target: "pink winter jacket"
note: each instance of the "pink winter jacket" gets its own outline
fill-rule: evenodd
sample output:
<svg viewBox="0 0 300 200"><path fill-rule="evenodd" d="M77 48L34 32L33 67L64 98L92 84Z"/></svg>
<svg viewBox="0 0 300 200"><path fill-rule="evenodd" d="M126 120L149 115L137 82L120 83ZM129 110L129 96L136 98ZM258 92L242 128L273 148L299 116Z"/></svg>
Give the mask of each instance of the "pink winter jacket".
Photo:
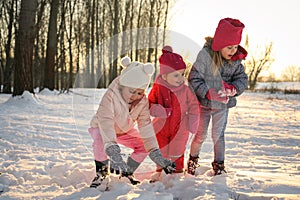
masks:
<svg viewBox="0 0 300 200"><path fill-rule="evenodd" d="M140 134L139 137L143 140L145 149L149 152L150 151L159 148L158 145L153 127L150 117L149 105L148 100L146 96L141 99L139 103L132 108L130 112L128 105L123 99L120 93L119 88L119 77L117 77L109 86L100 103L99 107L90 124L94 128L99 127L101 136L102 136L104 147L111 144L116 142L117 135L124 135L137 125Z"/></svg>

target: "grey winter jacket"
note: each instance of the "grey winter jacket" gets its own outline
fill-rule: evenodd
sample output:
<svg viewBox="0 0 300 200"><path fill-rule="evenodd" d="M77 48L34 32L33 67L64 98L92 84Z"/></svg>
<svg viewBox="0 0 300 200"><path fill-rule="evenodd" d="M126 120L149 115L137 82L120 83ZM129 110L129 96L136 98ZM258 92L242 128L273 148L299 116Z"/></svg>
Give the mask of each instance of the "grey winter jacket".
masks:
<svg viewBox="0 0 300 200"><path fill-rule="evenodd" d="M219 73L214 77L211 68L212 56L211 44L211 40L206 42L204 46L200 51L194 64L193 65L188 78L189 83L191 87L194 91L197 97L200 102L201 106L220 109L225 108L230 108L236 106L236 97L242 94L247 87L248 83L248 77L244 70L244 65L240 62L243 60L235 60L230 63L223 59L223 66L219 68ZM218 92L222 87L222 80L229 84L233 84L237 90L237 94L233 97L229 97L229 102L226 104L219 102L215 101L211 101L206 98L206 94L210 88L215 88Z"/></svg>

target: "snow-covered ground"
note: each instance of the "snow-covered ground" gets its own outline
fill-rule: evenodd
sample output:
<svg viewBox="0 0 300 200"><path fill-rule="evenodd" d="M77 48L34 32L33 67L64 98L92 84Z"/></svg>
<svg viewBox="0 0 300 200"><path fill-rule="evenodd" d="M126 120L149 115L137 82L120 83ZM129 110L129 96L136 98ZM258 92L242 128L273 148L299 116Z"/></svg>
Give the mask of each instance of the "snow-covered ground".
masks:
<svg viewBox="0 0 300 200"><path fill-rule="evenodd" d="M255 88L259 90L274 89L279 89L283 91L284 90L295 90L300 91L300 82L258 82Z"/></svg>
<svg viewBox="0 0 300 200"><path fill-rule="evenodd" d="M149 183L149 178L156 166L148 157L137 171L135 177L141 180L141 184L134 186L116 177L112 177L114 183L110 191L104 192L88 187L95 174L94 164L91 145L92 140L87 132L90 120L98 106L98 102L106 89L73 89L73 93L61 94L45 90L35 95L26 92L20 97L13 98L9 95L0 94L0 199L54 199L58 200L75 199L117 199L121 200L130 199L137 199L142 200L155 199L159 200L220 199L300 199L300 95L290 95L246 92L238 98L238 105L230 110L229 119L226 135L226 162L227 174L213 177L208 175L213 154L213 147L210 137L205 143L200 155L200 167L195 178L189 175L166 175L160 182ZM130 153L129 149L122 147L125 157ZM187 148L186 157L189 153Z"/></svg>

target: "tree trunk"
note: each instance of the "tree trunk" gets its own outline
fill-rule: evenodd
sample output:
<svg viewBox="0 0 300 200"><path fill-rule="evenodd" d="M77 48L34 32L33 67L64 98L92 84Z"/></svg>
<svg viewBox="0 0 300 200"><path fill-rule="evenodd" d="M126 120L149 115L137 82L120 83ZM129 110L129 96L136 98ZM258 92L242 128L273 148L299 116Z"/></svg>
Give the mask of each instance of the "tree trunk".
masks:
<svg viewBox="0 0 300 200"><path fill-rule="evenodd" d="M117 70L118 56L118 45L119 47L118 38L117 36L119 32L118 30L119 26L119 7L118 0L115 0L114 5L114 23L112 39L113 39L113 62L112 66L113 68L112 73L112 77L111 81L115 78L116 78L118 74Z"/></svg>
<svg viewBox="0 0 300 200"><path fill-rule="evenodd" d="M70 18L69 36L68 40L69 48L69 65L70 67L69 72L69 76L67 90L69 90L69 88L72 88L73 82L73 63L72 46L73 29L73 15L75 10L76 0L73 4L73 8L72 5L72 1L69 1L68 4L69 4Z"/></svg>
<svg viewBox="0 0 300 200"><path fill-rule="evenodd" d="M120 57L122 58L122 57L126 56L126 55L128 48L128 33L127 35L126 30L128 30L130 18L130 8L132 7L131 2L132 1L126 1L125 6L125 11L124 9L125 15L122 26L122 31L121 29L122 34L121 49L121 53ZM120 74L121 69L120 67L119 72Z"/></svg>
<svg viewBox="0 0 300 200"><path fill-rule="evenodd" d="M161 34L160 23L161 23L160 21L162 12L161 10L162 6L162 2L160 0L156 5L156 10L158 11L157 13L156 24L155 41L155 50L154 55L155 71L153 76L152 76L153 78L156 77L157 69L158 52L159 40L159 35Z"/></svg>
<svg viewBox="0 0 300 200"><path fill-rule="evenodd" d="M90 48L91 50L90 37L91 37L90 34L91 34L89 30L90 30L91 12L90 13L91 9L90 1L87 1L86 4L87 20L85 26L86 33L85 38L85 53L86 53L85 57L86 69L86 73L84 78L85 84L85 86L90 87L91 87L91 82L90 78L89 78L91 74L90 63Z"/></svg>
<svg viewBox="0 0 300 200"><path fill-rule="evenodd" d="M102 62L101 68L103 73L103 87L106 87L108 85L107 80L108 80L108 76L106 70L105 59L104 59L106 55L105 56L105 52L103 48L101 48L101 52ZM102 47L104 47L105 30L105 15L106 11L104 6L103 8L102 15L102 24L101 28L103 36L102 39Z"/></svg>
<svg viewBox="0 0 300 200"><path fill-rule="evenodd" d="M91 48L91 76L90 74L91 87L94 88L95 86L95 22L95 12L96 4L95 0L92 1L91 16Z"/></svg>
<svg viewBox="0 0 300 200"><path fill-rule="evenodd" d="M59 0L52 0L51 5L50 15L48 33L47 43L46 60L46 66L44 80L44 88L47 88L51 90L54 90L54 84L55 76L54 72L55 64L55 57L57 50L57 17L59 5Z"/></svg>
<svg viewBox="0 0 300 200"><path fill-rule="evenodd" d="M6 93L11 94L11 77L12 71L13 65L12 67L11 51L12 30L13 26L14 16L14 4L15 0L11 1L11 6L9 12L9 16L8 33L7 42L5 46L6 61L6 65L4 70L3 85L3 93Z"/></svg>
<svg viewBox="0 0 300 200"><path fill-rule="evenodd" d="M140 0L139 11L138 10L137 24L137 28L136 43L136 47L135 54L136 52L135 59L135 60L139 60L139 46L140 32L139 28L140 28L141 15L142 7L143 0Z"/></svg>
<svg viewBox="0 0 300 200"><path fill-rule="evenodd" d="M36 30L34 53L33 75L33 86L34 88L38 87L40 91L42 88L43 90L44 73L45 69L44 62L45 57L44 54L45 50L44 49L45 44L44 41L44 31L40 29L44 24L43 17L45 12L45 8L47 4L47 0L41 0L38 6L39 10L37 11Z"/></svg>
<svg viewBox="0 0 300 200"><path fill-rule="evenodd" d="M154 15L153 13L155 2L156 1L152 0L150 2L150 11L149 15L150 13L149 21L150 25L149 23L149 30L148 45L149 49L148 47L148 53L147 62L151 62L151 56L154 51L153 46L152 48L153 43L152 45L153 36L154 20Z"/></svg>
<svg viewBox="0 0 300 200"><path fill-rule="evenodd" d="M134 24L133 26L134 20L133 21L134 17L134 13L135 15L134 8L134 0L131 0L131 9L130 24L130 34L129 38L130 36L129 40L130 50L131 48L129 56L131 58L133 58L133 45L134 47L133 42L133 28Z"/></svg>
<svg viewBox="0 0 300 200"><path fill-rule="evenodd" d="M166 35L167 23L168 12L169 6L169 0L166 0L166 7L164 19L163 35L163 47L165 44L165 39Z"/></svg>
<svg viewBox="0 0 300 200"><path fill-rule="evenodd" d="M37 6L37 0L22 0L21 5L20 15L19 22L19 28L16 39L16 43L15 58L16 60L14 74L14 85L13 96L22 95L25 90L29 91L30 93L34 93L33 86L32 68L33 56L33 50L35 35L35 22Z"/></svg>

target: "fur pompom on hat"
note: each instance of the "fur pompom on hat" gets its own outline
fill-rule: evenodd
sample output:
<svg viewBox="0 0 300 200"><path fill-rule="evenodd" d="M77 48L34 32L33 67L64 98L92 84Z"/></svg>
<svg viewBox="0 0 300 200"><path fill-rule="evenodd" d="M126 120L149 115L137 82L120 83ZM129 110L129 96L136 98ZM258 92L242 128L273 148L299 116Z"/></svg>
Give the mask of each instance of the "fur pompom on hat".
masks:
<svg viewBox="0 0 300 200"><path fill-rule="evenodd" d="M180 54L173 53L173 50L171 46L164 46L162 50L162 54L159 59L160 67L160 74L167 74L178 70L185 69L186 69L186 65L184 61L183 60L182 56L178 55Z"/></svg>
<svg viewBox="0 0 300 200"><path fill-rule="evenodd" d="M121 72L120 79L119 78L120 85L132 88L147 89L150 83L151 77L153 74L155 69L154 68L153 64L149 63L145 63L145 64L138 62L131 62L130 58L126 56L121 59L121 64L123 68Z"/></svg>
<svg viewBox="0 0 300 200"><path fill-rule="evenodd" d="M233 45L237 45L241 42L243 28L245 27L244 24L237 19L227 18L225 18L220 20L216 29L212 43L212 50L214 51L218 51L227 46Z"/></svg>

